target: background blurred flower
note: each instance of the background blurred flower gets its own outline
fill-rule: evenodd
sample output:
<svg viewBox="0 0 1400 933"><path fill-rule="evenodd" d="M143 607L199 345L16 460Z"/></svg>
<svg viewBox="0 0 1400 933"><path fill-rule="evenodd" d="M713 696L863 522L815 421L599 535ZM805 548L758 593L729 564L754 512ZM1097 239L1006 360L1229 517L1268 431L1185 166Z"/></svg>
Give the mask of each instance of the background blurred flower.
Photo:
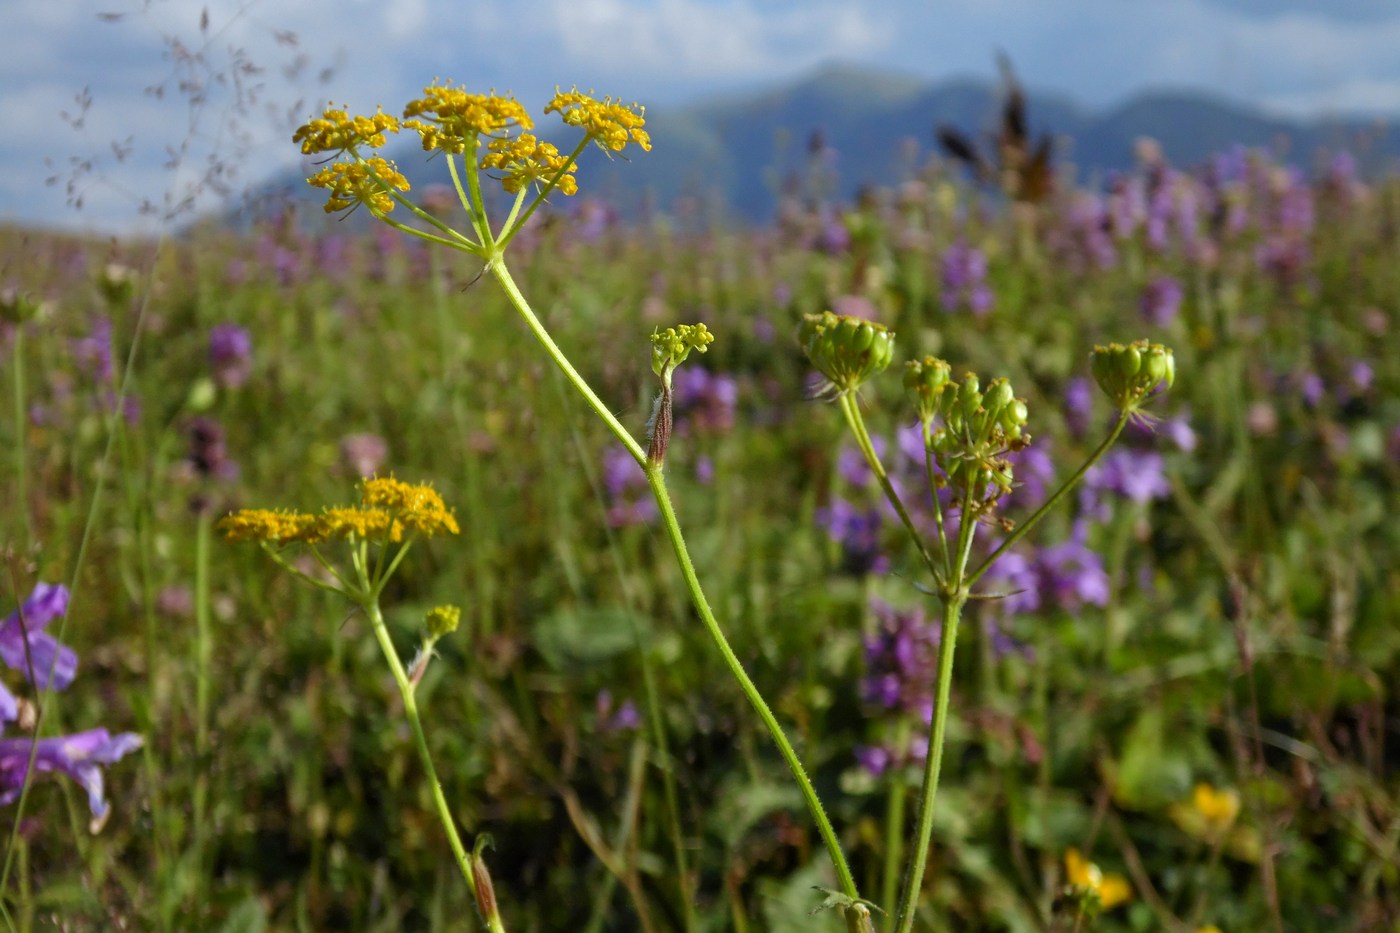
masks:
<svg viewBox="0 0 1400 933"><path fill-rule="evenodd" d="M42 689L64 689L71 684L76 674L78 661L76 653L43 631L48 624L66 613L69 600L69 591L65 586L42 583L37 584L22 606L0 623L0 659L9 667L20 672L36 686Z"/></svg>
<svg viewBox="0 0 1400 933"><path fill-rule="evenodd" d="M945 312L968 310L980 317L990 311L994 303L994 295L987 281L987 261L984 252L959 241L949 247L941 260L942 305Z"/></svg>
<svg viewBox="0 0 1400 933"><path fill-rule="evenodd" d="M219 385L227 389L238 388L246 382L251 372L252 364L252 341L250 333L245 329L230 323L223 323L211 328L209 343L209 357L215 380Z"/></svg>

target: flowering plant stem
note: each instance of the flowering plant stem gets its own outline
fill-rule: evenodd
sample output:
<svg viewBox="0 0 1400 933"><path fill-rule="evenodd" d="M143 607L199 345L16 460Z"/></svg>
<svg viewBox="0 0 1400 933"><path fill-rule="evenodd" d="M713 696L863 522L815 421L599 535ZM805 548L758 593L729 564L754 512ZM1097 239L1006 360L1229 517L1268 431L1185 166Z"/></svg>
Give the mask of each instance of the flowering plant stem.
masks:
<svg viewBox="0 0 1400 933"><path fill-rule="evenodd" d="M841 392L838 403L858 446L886 496L918 548L920 556L938 583L937 593L942 607L937 676L927 752L920 791L914 840L895 916L897 933L909 933L913 928L931 840L934 807L939 783L945 739L957 634L963 608L972 596L971 588L998 558L1035 527L1110 449L1129 420L1130 412L1123 410L1107 437L1084 462L1031 516L1015 528L982 564L969 573L969 564L976 525L975 504L969 494L962 498L956 545L951 549L941 542L942 512L935 495L934 501L939 521L941 561L935 561L886 472L871 441L854 392Z"/></svg>
<svg viewBox="0 0 1400 933"><path fill-rule="evenodd" d="M488 267L517 311L548 354L576 390L645 471L678 563L698 614L735 679L764 724L791 772L822 838L836 873L841 891L853 904L844 911L850 933L864 933L871 930L867 911L859 905L859 893L835 832L806 771L779 723L731 648L710 607L698 580L666 488L661 464L651 462L640 445L597 396L550 336L515 283L501 256L497 254L488 260Z"/></svg>
<svg viewBox="0 0 1400 933"><path fill-rule="evenodd" d="M458 833L433 762L417 707L414 690L391 639L375 593L371 592L362 602L362 606L370 620L374 634L398 688L403 704L405 716L410 723L419 755L432 793L434 805L446 833L455 859L475 899L480 904L480 898L471 860ZM483 918L491 933L504 933L504 928L498 912Z"/></svg>

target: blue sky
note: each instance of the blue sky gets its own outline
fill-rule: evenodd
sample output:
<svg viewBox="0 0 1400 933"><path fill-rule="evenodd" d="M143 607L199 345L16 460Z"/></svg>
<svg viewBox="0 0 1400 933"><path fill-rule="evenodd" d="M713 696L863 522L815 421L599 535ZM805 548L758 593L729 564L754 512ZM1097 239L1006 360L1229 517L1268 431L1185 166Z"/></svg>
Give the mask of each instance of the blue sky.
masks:
<svg viewBox="0 0 1400 933"><path fill-rule="evenodd" d="M328 98L362 111L382 102L391 112L439 75L478 89L510 90L530 106L543 101L557 84L575 84L661 108L780 83L831 61L862 64L926 78L995 77L995 52L1006 50L1027 86L1062 94L1088 107L1108 107L1148 88L1199 88L1288 115L1400 114L1400 2L1382 0L777 0L187 0L10 0L1 4L0 111L0 219L106 231L139 230L141 199L179 198L190 186L203 187L202 205L213 195L197 182L199 167L219 162L238 171L227 183L235 190L297 163L288 127L318 111ZM173 83L193 73L208 87L205 103L193 109ZM65 205L74 160L92 159L93 170L80 176L81 211ZM231 74L241 71L240 87L257 93L239 105ZM184 151L178 169L167 168L172 152ZM92 100L84 109L75 98L86 87ZM165 81L163 99L146 92Z"/></svg>

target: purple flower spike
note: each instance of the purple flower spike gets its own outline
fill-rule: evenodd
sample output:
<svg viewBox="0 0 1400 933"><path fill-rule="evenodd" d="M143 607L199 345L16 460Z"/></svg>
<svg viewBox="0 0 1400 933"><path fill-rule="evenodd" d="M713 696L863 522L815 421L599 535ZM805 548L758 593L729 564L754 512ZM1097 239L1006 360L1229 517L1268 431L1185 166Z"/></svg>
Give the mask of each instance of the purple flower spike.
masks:
<svg viewBox="0 0 1400 933"><path fill-rule="evenodd" d="M1149 282L1142 296L1140 306L1144 318L1154 325L1166 327L1175 319L1179 311L1183 296L1183 290L1181 284L1174 277L1163 275L1155 278Z"/></svg>
<svg viewBox="0 0 1400 933"><path fill-rule="evenodd" d="M986 281L988 268L986 256L979 250L962 243L957 243L949 247L943 257L941 268L943 309L947 312L954 312L965 308L980 317L990 311L994 303L994 295Z"/></svg>
<svg viewBox="0 0 1400 933"><path fill-rule="evenodd" d="M38 773L56 772L65 774L86 790L94 823L99 826L106 820L110 806L105 799L102 766L114 763L142 745L142 738L132 732L113 736L105 729L100 728L70 735L38 740L34 765ZM8 804L17 799L24 784L33 740L29 738L0 739L0 805Z"/></svg>
<svg viewBox="0 0 1400 933"><path fill-rule="evenodd" d="M224 323L215 326L210 332L209 356L215 379L224 388L238 388L246 382L251 372L252 364L252 340L249 331L234 324Z"/></svg>
<svg viewBox="0 0 1400 933"><path fill-rule="evenodd" d="M0 661L30 678L30 660L33 666L31 681L40 688L61 690L70 685L76 674L78 659L74 652L43 631L47 624L66 613L70 593L65 586L38 583L22 607L0 623ZM28 658L25 649L26 635L28 644Z"/></svg>

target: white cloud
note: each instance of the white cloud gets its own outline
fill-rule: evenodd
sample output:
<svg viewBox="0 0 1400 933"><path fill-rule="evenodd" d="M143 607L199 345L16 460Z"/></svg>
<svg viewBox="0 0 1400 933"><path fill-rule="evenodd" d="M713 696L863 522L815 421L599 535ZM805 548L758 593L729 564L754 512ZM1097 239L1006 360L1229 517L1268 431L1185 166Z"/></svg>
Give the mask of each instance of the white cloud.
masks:
<svg viewBox="0 0 1400 933"><path fill-rule="evenodd" d="M234 154L224 141L232 114L227 90L220 85L193 131L177 91L161 103L145 97L142 89L174 73L162 39L172 33L226 73L239 60L228 50L238 46L263 67L263 101L304 120L331 99L363 113L382 103L390 112L439 75L478 89L510 90L534 108L559 84L589 87L661 108L691 99L782 81L832 59L934 79L958 75L994 78L996 50L1006 50L1025 84L1101 108L1160 85L1206 89L1296 115L1400 111L1400 7L1391 0L951 0L809 0L466 0L149 0L0 1L0 34L7 37L7 55L0 58L1 157L12 170L0 184L4 208L16 217L53 216L62 196L42 186L42 156L105 152L108 142L135 135L139 150L127 164L109 166L113 188L148 196L163 191L170 180L159 170L166 146L191 138L207 153ZM273 120L260 105L241 118L252 148L239 156L249 175L259 177L296 162L285 120ZM84 138L75 135L57 116L87 84L96 98ZM286 78L280 69L298 54L311 63L300 75ZM338 66L330 84L317 83L316 72L329 64ZM101 201L115 218L125 202L114 194ZM296 34L299 48L276 44L275 32ZM98 12L128 11L119 23L100 22ZM206 5L211 17L207 37L198 28Z"/></svg>
<svg viewBox="0 0 1400 933"><path fill-rule="evenodd" d="M613 71L651 77L656 80L709 78L731 83L734 79L763 78L834 57L861 57L875 52L891 38L891 24L853 4L812 3L768 13L743 0L716 3L699 0L661 0L650 4L617 0L555 0L548 20L556 24L558 45L568 57Z"/></svg>

